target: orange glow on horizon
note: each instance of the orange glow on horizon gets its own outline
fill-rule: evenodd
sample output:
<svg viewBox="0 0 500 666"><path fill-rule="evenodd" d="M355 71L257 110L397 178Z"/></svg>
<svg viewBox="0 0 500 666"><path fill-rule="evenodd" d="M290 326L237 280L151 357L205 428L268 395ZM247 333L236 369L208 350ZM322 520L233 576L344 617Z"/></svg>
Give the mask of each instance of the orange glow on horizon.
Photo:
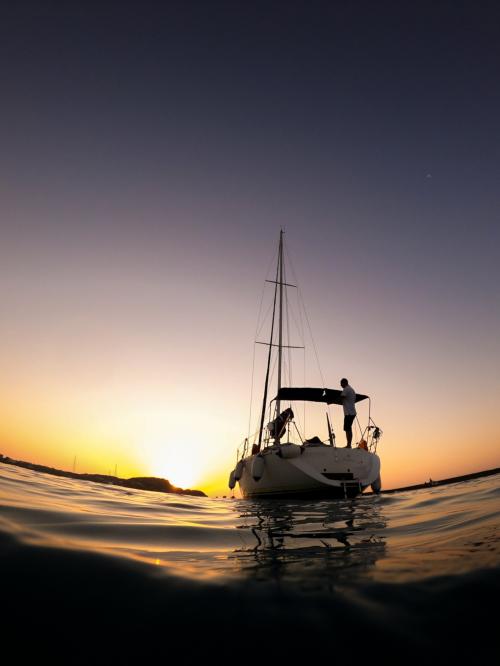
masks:
<svg viewBox="0 0 500 666"><path fill-rule="evenodd" d="M177 276L184 289L172 290L168 308L163 306L164 286L159 291L161 298L142 307L147 288L125 282L126 292L90 289L88 280L68 274L69 291L61 274L46 287L45 301L34 290L18 297L26 307L12 309L0 358L2 369L0 380L0 451L4 455L71 471L76 456L76 472L114 474L126 478L134 476L162 476L178 487L204 490L208 495L231 495L226 482L236 462L236 450L247 434L255 314L251 308L234 306L246 288L245 305L258 271L252 263L249 284L227 285L227 268L224 264L215 312L213 285L184 284L184 272ZM352 325L358 314L338 311L329 292L323 295L333 308L325 308L318 295L311 317L322 362L322 373L331 387L337 387L340 376L347 376L356 391L373 396L372 416L384 432L380 447L383 488L397 487L499 467L500 441L493 424L478 416L495 413L499 399L498 374L492 365L498 343L492 326L484 331L480 345L472 346L463 330L443 321L428 308L424 327L417 330L411 304L395 303L383 315L368 311L374 323L368 338L366 327ZM251 430L257 426L266 356L259 347L255 370ZM316 419L308 417L305 436L325 435L324 412ZM129 303L123 294L136 293L139 315L131 321ZM74 292L78 287L89 305L85 314L75 306ZM172 313L196 312L196 326L182 317L173 325ZM339 447L345 444L338 412L333 421ZM309 373L312 364L308 365L309 386L320 385ZM473 377L481 377L480 391L474 390ZM346 320L350 325L333 327L336 322ZM210 332L200 340L199 329Z"/></svg>
<svg viewBox="0 0 500 666"><path fill-rule="evenodd" d="M0 435L2 444L0 452L11 457L71 471L76 457L76 472L115 474L125 479L134 476L159 476L168 479L174 486L201 490L210 496L230 496L231 492L227 486L228 474L234 466L236 447L241 439L237 431L238 421L244 422L244 412L232 423L226 423L220 409L209 403L195 410L196 420L192 420L192 410L186 407L181 400L170 401L175 413L169 413L160 402L154 410L148 399L129 401L121 414L116 403L106 417L94 407L94 414L90 414L89 405L82 416L80 403L66 402L66 409L59 411L57 402L61 397L42 403L31 396L32 409L28 420L21 402L14 403L12 395L3 394L2 399L6 407ZM466 474L498 466L499 439L490 435L488 424L483 422L478 430L473 422L462 422L460 427L450 433L448 423L459 417L454 413L429 414L419 420L413 413L410 404L396 416L381 408L377 422L381 424L384 432L378 451L381 458L383 487L387 489ZM323 415L316 420L308 419L308 434L323 434ZM336 413L337 445L344 446L344 437L338 426L339 417ZM421 423L420 427L407 427L407 423Z"/></svg>

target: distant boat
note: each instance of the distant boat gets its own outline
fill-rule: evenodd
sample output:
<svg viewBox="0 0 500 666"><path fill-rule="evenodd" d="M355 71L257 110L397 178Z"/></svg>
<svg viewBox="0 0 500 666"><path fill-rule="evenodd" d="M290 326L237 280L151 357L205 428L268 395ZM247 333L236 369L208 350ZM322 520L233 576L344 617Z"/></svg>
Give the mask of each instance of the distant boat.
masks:
<svg viewBox="0 0 500 666"><path fill-rule="evenodd" d="M287 288L297 286L286 283L284 276L283 230L280 236L275 280L267 280L274 284L274 296L270 337L268 344L267 365L260 422L252 447L247 437L237 453L237 465L230 473L229 486L233 490L238 483L244 498L339 498L354 497L369 487L376 493L381 491L380 460L376 452L381 432L371 418L371 402L367 395L356 394L356 402L368 400L368 421L357 444L350 448L338 447L328 413L327 405L342 405L341 391L324 387L282 387L283 371L283 349L291 346L283 344L283 322ZM296 402L323 403L327 409L326 417L327 437L324 441L316 436L307 440L295 420L293 406ZM269 376L272 360L277 363L277 395L268 403ZM273 417L264 428L266 411Z"/></svg>

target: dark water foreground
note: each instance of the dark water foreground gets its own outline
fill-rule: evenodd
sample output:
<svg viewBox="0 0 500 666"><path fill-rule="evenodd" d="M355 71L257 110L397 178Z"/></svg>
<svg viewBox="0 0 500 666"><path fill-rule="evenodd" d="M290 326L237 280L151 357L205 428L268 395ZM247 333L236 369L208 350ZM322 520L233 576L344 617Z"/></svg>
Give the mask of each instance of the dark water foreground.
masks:
<svg viewBox="0 0 500 666"><path fill-rule="evenodd" d="M251 502L172 496L74 481L9 467L1 471L0 547L2 586L2 645L16 646L17 663L26 663L30 654L64 664L217 661L230 659L238 663L299 659L308 661L345 659L407 662L416 658L432 663L438 658L494 658L498 644L497 609L500 587L500 476L395 496L369 497L333 502Z"/></svg>

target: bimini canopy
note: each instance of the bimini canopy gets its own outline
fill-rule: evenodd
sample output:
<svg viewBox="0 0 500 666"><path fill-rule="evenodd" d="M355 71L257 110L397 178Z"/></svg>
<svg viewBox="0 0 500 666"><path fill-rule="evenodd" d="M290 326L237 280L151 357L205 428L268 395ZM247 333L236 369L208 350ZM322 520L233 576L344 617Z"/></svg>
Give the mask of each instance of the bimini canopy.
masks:
<svg viewBox="0 0 500 666"><path fill-rule="evenodd" d="M312 388L290 388L281 388L278 393L275 400L286 401L305 401L322 402L328 404L333 404L342 405L341 390L334 389ZM356 403L369 397L365 395L356 393Z"/></svg>

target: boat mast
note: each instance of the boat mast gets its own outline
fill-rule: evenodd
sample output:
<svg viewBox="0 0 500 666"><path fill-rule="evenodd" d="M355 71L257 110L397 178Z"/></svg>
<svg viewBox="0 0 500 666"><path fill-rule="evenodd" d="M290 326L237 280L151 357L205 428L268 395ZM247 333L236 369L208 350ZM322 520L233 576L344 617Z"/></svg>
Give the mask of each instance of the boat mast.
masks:
<svg viewBox="0 0 500 666"><path fill-rule="evenodd" d="M279 332L278 355L278 380L277 393L278 397L281 387L282 365L282 354L283 342L282 338L283 334L283 260L283 231L281 228L280 232L279 255ZM278 417L280 413L280 399L278 398L276 402L276 416ZM275 444L279 444L280 437L278 432L275 437Z"/></svg>
<svg viewBox="0 0 500 666"><path fill-rule="evenodd" d="M259 432L259 440L258 442L257 451L260 451L261 447L267 399L269 375L270 369L274 330L276 307L277 292L280 264L280 260L278 257L278 263L276 273L275 288L273 305L273 309L271 329L268 354L267 366L263 399L261 417ZM280 237L280 251L281 249L281 235Z"/></svg>

